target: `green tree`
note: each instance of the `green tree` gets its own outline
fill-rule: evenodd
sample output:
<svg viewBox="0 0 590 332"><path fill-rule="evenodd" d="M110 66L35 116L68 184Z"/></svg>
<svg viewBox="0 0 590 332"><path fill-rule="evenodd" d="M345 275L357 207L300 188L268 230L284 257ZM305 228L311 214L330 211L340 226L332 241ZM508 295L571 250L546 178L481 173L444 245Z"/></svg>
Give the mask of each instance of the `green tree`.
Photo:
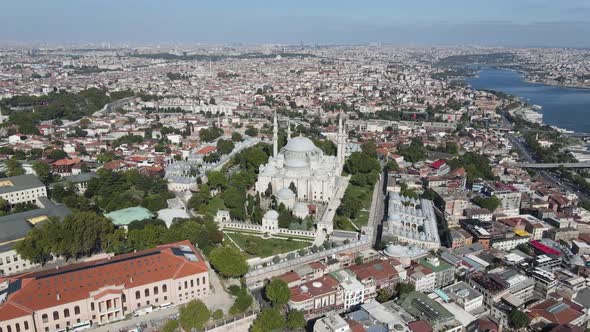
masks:
<svg viewBox="0 0 590 332"><path fill-rule="evenodd" d="M209 188L214 189L222 190L226 188L227 186L227 179L224 173L223 173L219 171L211 171L207 176Z"/></svg>
<svg viewBox="0 0 590 332"><path fill-rule="evenodd" d="M223 155L231 153L233 150L235 146L233 142L234 141L229 140L219 139L217 142L217 150L219 153Z"/></svg>
<svg viewBox="0 0 590 332"><path fill-rule="evenodd" d="M245 129L245 134L252 137L257 137L259 132L258 129L255 128L251 126L248 126L246 130Z"/></svg>
<svg viewBox="0 0 590 332"><path fill-rule="evenodd" d="M205 205L210 201L211 197L209 188L208 184L203 184L199 187L199 191L191 196L190 200L189 198L188 206L192 209L198 212L200 208Z"/></svg>
<svg viewBox="0 0 590 332"><path fill-rule="evenodd" d="M53 160L57 160L65 158L67 155L68 154L64 151L60 149L55 149L51 151L49 155L49 158Z"/></svg>
<svg viewBox="0 0 590 332"><path fill-rule="evenodd" d="M274 278L265 288L265 294L268 299L274 304L278 306L282 306L286 304L289 300L291 295L290 290L286 282L278 278Z"/></svg>
<svg viewBox="0 0 590 332"><path fill-rule="evenodd" d="M135 250L142 250L154 247L163 243L163 239L167 232L166 226L152 224L148 224L142 229L135 229L129 231L127 241L129 246Z"/></svg>
<svg viewBox="0 0 590 332"><path fill-rule="evenodd" d="M26 174L20 162L13 157L13 158L9 159L5 162L6 167L8 176L17 176Z"/></svg>
<svg viewBox="0 0 590 332"><path fill-rule="evenodd" d="M405 283L401 282L396 285L396 291L400 296L404 294L410 293L414 291L415 291L415 285L410 283Z"/></svg>
<svg viewBox="0 0 590 332"><path fill-rule="evenodd" d="M380 289L377 293L376 299L379 303L383 303L388 301L392 296L393 295L390 289Z"/></svg>
<svg viewBox="0 0 590 332"><path fill-rule="evenodd" d="M3 198L0 197L0 211L8 212L7 211L9 210L10 206L8 202L8 201Z"/></svg>
<svg viewBox="0 0 590 332"><path fill-rule="evenodd" d="M286 322L285 318L279 310L275 308L264 308L260 313L254 321L251 327L251 332L265 332L284 329L286 326Z"/></svg>
<svg viewBox="0 0 590 332"><path fill-rule="evenodd" d="M362 151L367 155L371 156L373 158L377 158L377 147L374 141L370 140L369 141L365 141L361 146Z"/></svg>
<svg viewBox="0 0 590 332"><path fill-rule="evenodd" d="M215 127L210 127L212 128L202 129L199 132L199 136L201 140L202 141L206 142L210 142L216 139L222 135L223 134L223 130L219 128Z"/></svg>
<svg viewBox="0 0 590 332"><path fill-rule="evenodd" d="M386 165L386 166L387 171L399 171L399 166L395 160L394 159L390 159Z"/></svg>
<svg viewBox="0 0 590 332"><path fill-rule="evenodd" d="M230 187L225 191L223 196L224 198L224 204L230 211L231 217L240 220L244 220L244 208L246 201L246 195L245 191L235 187Z"/></svg>
<svg viewBox="0 0 590 332"><path fill-rule="evenodd" d="M212 318L216 320L218 320L222 318L223 318L223 310L219 309L215 310L212 314Z"/></svg>
<svg viewBox="0 0 590 332"><path fill-rule="evenodd" d="M248 265L246 261L238 249L232 247L226 246L222 246L212 250L209 256L211 262L213 266L219 273L225 277L239 277L243 275L248 272Z"/></svg>
<svg viewBox="0 0 590 332"><path fill-rule="evenodd" d="M206 163L217 163L219 160L220 162L221 157L220 153L216 152L213 152L208 154L203 157L203 161Z"/></svg>
<svg viewBox="0 0 590 332"><path fill-rule="evenodd" d="M211 314L210 310L207 307L201 300L191 300L190 302L180 308L179 313L179 320L180 324L185 331L189 331L194 328L195 329L202 329L210 318Z"/></svg>
<svg viewBox="0 0 590 332"><path fill-rule="evenodd" d="M243 141L243 138L241 134L237 132L233 132L231 138L232 141L235 142L239 142Z"/></svg>
<svg viewBox="0 0 590 332"><path fill-rule="evenodd" d="M178 321L173 319L172 320L168 320L164 325L162 329L162 332L173 332L177 331L180 325Z"/></svg>
<svg viewBox="0 0 590 332"><path fill-rule="evenodd" d="M296 330L305 328L306 324L307 323L303 312L301 311L296 310L292 310L288 313L286 323L286 327L291 330Z"/></svg>
<svg viewBox="0 0 590 332"><path fill-rule="evenodd" d="M48 184L52 179L51 166L48 164L39 161L35 161L32 165L33 170L39 178L44 184Z"/></svg>
<svg viewBox="0 0 590 332"><path fill-rule="evenodd" d="M166 208L167 206L167 197L166 197L160 194L156 194L144 197L140 205L148 209L153 212L155 212Z"/></svg>
<svg viewBox="0 0 590 332"><path fill-rule="evenodd" d="M409 146L403 146L398 148L398 153L404 157L408 161L414 163L424 159L426 155L426 149L422 142L419 138L414 138Z"/></svg>
<svg viewBox="0 0 590 332"><path fill-rule="evenodd" d="M495 177L491 168L489 159L486 157L473 152L468 152L463 155L459 157L447 160L447 164L454 170L462 166L465 170L469 181L479 178L490 180L494 179Z"/></svg>
<svg viewBox="0 0 590 332"><path fill-rule="evenodd" d="M27 234L26 238L16 243L15 249L22 258L38 264L43 264L51 259L51 249L50 244L43 231L39 228L32 228Z"/></svg>
<svg viewBox="0 0 590 332"><path fill-rule="evenodd" d="M363 152L353 152L347 160L345 165L346 171L350 174L364 173L379 172L380 168L379 162L374 158L367 154Z"/></svg>
<svg viewBox="0 0 590 332"><path fill-rule="evenodd" d="M233 315L245 312L252 305L253 301L253 297L244 290L239 293L229 311L230 314Z"/></svg>
<svg viewBox="0 0 590 332"><path fill-rule="evenodd" d="M77 258L83 256L87 256L100 251L107 250L109 235L116 231L113 225L107 218L92 212L77 212L65 217L61 222L54 218L29 232L26 237L17 244L16 249L19 254L26 259L42 263L53 254L59 255L69 258Z"/></svg>
<svg viewBox="0 0 590 332"><path fill-rule="evenodd" d="M517 329L523 328L529 325L530 321L528 315L521 311L517 309L514 309L510 312L509 317L509 324L513 327Z"/></svg>
<svg viewBox="0 0 590 332"><path fill-rule="evenodd" d="M477 196L473 201L478 205L483 208L487 209L493 212L494 211L500 206L501 202L501 201L498 197L494 196L486 197Z"/></svg>

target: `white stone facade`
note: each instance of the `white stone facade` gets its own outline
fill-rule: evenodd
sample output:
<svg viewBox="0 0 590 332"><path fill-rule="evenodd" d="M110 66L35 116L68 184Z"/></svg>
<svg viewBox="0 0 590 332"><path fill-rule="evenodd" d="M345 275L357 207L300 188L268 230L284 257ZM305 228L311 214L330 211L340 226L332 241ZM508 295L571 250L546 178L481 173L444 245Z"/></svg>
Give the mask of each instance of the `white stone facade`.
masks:
<svg viewBox="0 0 590 332"><path fill-rule="evenodd" d="M337 156L325 156L322 150L317 147L310 139L300 136L291 138L289 129L288 141L279 154L278 147L278 124L275 116L273 138L273 155L266 165L261 165L259 174L256 184L256 192L261 193L269 193L277 196L282 189L287 188L294 193L297 201L320 202L328 202L334 195L342 178L341 174L344 162L345 133L340 119L337 150Z"/></svg>
<svg viewBox="0 0 590 332"><path fill-rule="evenodd" d="M427 249L438 249L440 246L440 238L438 233L436 217L432 201L424 199L415 199L398 195L400 194L394 192L389 194L388 218L386 222L386 229L384 233L392 237L396 237L399 242L414 245Z"/></svg>

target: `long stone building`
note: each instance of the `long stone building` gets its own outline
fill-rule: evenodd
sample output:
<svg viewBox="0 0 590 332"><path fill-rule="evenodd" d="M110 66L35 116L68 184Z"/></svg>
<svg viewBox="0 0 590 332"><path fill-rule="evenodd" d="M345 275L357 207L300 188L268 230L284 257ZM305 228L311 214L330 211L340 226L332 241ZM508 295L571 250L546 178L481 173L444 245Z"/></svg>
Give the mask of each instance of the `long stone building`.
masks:
<svg viewBox="0 0 590 332"><path fill-rule="evenodd" d="M164 245L151 249L58 268L20 275L14 277L0 278L0 332L44 332L63 331L78 324L100 325L123 319L126 315L147 307L171 304L175 305L208 296L209 292L209 280L208 269L199 252L187 241Z"/></svg>

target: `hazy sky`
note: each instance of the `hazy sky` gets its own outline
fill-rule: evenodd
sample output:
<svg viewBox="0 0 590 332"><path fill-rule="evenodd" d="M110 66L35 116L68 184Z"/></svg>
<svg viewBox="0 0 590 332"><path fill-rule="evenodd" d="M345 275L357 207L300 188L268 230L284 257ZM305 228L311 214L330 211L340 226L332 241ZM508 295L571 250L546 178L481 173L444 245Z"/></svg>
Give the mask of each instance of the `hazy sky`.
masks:
<svg viewBox="0 0 590 332"><path fill-rule="evenodd" d="M408 45L468 44L502 46L559 46L590 47L590 0L411 0L407 1L387 0L279 0L269 1L247 0L232 1L210 0L0 0L0 42L135 42L236 43L355 43L378 42Z"/></svg>

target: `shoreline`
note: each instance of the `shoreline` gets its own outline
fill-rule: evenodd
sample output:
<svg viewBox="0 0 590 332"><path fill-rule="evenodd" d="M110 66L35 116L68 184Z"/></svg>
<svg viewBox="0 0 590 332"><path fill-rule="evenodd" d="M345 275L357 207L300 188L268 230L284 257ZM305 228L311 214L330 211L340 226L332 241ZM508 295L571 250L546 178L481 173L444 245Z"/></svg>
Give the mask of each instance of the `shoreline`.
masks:
<svg viewBox="0 0 590 332"><path fill-rule="evenodd" d="M590 90L590 85L568 84L564 84L560 83L550 80L536 80L532 78L526 70L520 69L516 69L511 67L493 66L486 67L484 66L476 70L478 74L472 77L478 77L479 72L488 68L492 69L501 70L511 71L519 73L522 77L523 81L528 83L535 84L540 84L552 87L557 87L575 89Z"/></svg>
<svg viewBox="0 0 590 332"><path fill-rule="evenodd" d="M562 88L565 89L573 89L586 92L590 91L590 86L587 87L569 86L562 84L550 84L550 82L541 82L532 80L521 70L511 68L493 67L489 67L485 68L480 68L475 76L471 77L479 80L481 71L486 70L510 71L515 72L519 75L522 82L534 85ZM468 80L470 78L464 78L464 81L470 89L481 91L493 91L504 94L515 99L520 103L522 108L530 108L531 111L544 115L543 111L545 107L539 103L535 104L531 101L527 100L526 96L517 95L498 90L483 88L475 89ZM572 128L565 128L555 124L548 124L543 117L539 124L550 127L561 134L573 134L586 132L583 130L579 130Z"/></svg>

